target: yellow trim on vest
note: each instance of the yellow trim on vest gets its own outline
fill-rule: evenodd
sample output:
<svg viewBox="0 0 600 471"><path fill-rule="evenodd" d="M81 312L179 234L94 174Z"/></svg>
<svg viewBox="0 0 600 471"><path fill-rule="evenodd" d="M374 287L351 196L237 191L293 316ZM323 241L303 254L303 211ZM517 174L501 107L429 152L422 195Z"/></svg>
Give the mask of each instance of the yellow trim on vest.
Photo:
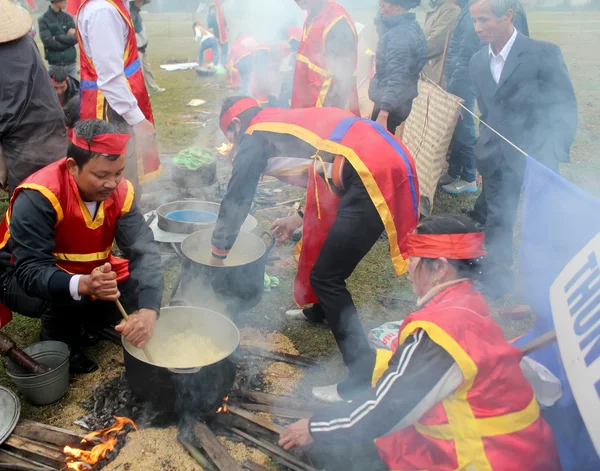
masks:
<svg viewBox="0 0 600 471"><path fill-rule="evenodd" d="M159 167L155 171L144 174L143 165L143 158L140 166L139 160L138 163L138 182L140 185L151 181L156 178L161 174L162 170L162 164L159 164Z"/></svg>
<svg viewBox="0 0 600 471"><path fill-rule="evenodd" d="M122 216L126 214L130 211L133 204L134 198L134 188L131 182L127 180L126 181L128 188L126 197L123 205L121 211L120 215Z"/></svg>
<svg viewBox="0 0 600 471"><path fill-rule="evenodd" d="M540 417L540 409L536 398L534 397L527 407L523 410L495 417L483 418L475 419L477 429L482 437L489 437L499 435L503 435L517 432L532 425ZM454 432L449 424L427 426L419 423L414 426L419 433L441 440L454 440Z"/></svg>
<svg viewBox="0 0 600 471"><path fill-rule="evenodd" d="M376 387L377 383L381 378L385 372L388 368L389 363L395 353L392 350L376 349L376 360L374 369L372 377L372 384L373 388Z"/></svg>
<svg viewBox="0 0 600 471"><path fill-rule="evenodd" d="M112 244L106 251L86 254L75 254L55 253L52 254L59 260L74 262L88 262L99 261L108 259L111 253L112 249Z"/></svg>
<svg viewBox="0 0 600 471"><path fill-rule="evenodd" d="M358 37L355 27L349 18L345 15L341 15L333 20L331 24L324 30L322 38L323 44L323 50L325 50L327 37L332 28L340 21L345 18L350 28L351 29L356 41Z"/></svg>
<svg viewBox="0 0 600 471"><path fill-rule="evenodd" d="M29 189L37 191L41 193L51 204L56 212L57 218L56 224L58 224L63 220L64 216L63 210L59 201L55 194L51 190L44 186L39 184L31 183L25 183L18 186L18 188L23 189Z"/></svg>
<svg viewBox="0 0 600 471"><path fill-rule="evenodd" d="M328 71L324 69L323 69L312 62L311 62L309 58L304 55L300 54L297 54L297 61L301 62L305 64L309 67L309 69L325 77L332 77L332 74Z"/></svg>
<svg viewBox="0 0 600 471"><path fill-rule="evenodd" d="M101 90L98 88L96 91L96 119L102 120L106 120L109 118L108 117L105 113L105 107L106 101L104 96Z"/></svg>
<svg viewBox="0 0 600 471"><path fill-rule="evenodd" d="M332 77L329 77L324 80L316 105L317 108L322 107L323 107L328 93L332 83Z"/></svg>
<svg viewBox="0 0 600 471"><path fill-rule="evenodd" d="M393 218L387 203L370 171L353 150L340 144L320 137L316 134L300 126L290 124L273 122L257 123L247 129L246 134L251 134L255 131L264 131L291 135L308 143L318 151L322 151L337 155L342 155L347 159L359 175L381 218L389 238L391 258L397 274L401 275L407 271L408 261L403 259L400 248L397 242L397 233Z"/></svg>
<svg viewBox="0 0 600 471"><path fill-rule="evenodd" d="M88 208L83 201L78 193L76 195L79 204L80 210L83 216L85 223L88 228L93 230L97 229L103 225L105 217L104 208L104 201L100 202L96 212L95 218L93 219Z"/></svg>

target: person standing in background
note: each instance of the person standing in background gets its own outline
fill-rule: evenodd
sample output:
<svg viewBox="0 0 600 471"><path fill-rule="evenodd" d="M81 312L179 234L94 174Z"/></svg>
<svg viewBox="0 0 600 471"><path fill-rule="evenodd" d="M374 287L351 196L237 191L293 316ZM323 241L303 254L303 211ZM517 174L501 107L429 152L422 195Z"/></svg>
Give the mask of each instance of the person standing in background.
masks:
<svg viewBox="0 0 600 471"><path fill-rule="evenodd" d="M519 4L515 0L470 0L470 11L476 32L483 43L489 45L475 54L470 62L470 71L482 120L529 155L557 173L561 162L569 162L570 148L576 135L578 115L576 98L567 68L559 47L551 43L533 40L519 33L512 23ZM483 178L484 190L474 210L485 225L485 241L490 260L489 276L484 283L487 294L494 299L499 299L512 292L514 287L513 256L513 228L516 220L526 165L526 157L486 127L480 125L480 135L475 148L477 168Z"/></svg>
<svg viewBox="0 0 600 471"><path fill-rule="evenodd" d="M81 91L80 116L82 120L100 119L115 123L120 126L122 131L134 135L128 144L125 177L135 185L137 194L141 195L140 185L155 178L160 174L161 166L156 143L156 136L151 103L146 89L138 55L136 36L129 10L127 0L82 0L78 15L78 35L81 58Z"/></svg>
<svg viewBox="0 0 600 471"><path fill-rule="evenodd" d="M138 52L142 68L142 72L144 77L146 88L152 92L161 93L166 90L158 85L154 77L151 67L150 61L146 53L146 51L148 44L148 36L140 13L143 6L151 2L151 0L136 0L134 1L130 1L130 10L133 23L136 34L136 39L138 48Z"/></svg>
<svg viewBox="0 0 600 471"><path fill-rule="evenodd" d="M424 32L427 40L428 58L423 70L424 75L435 82L443 86L445 85L442 72L444 56L448 34L450 34L456 24L459 15L461 10L455 0L429 0L433 10L427 13L424 26Z"/></svg>
<svg viewBox="0 0 600 471"><path fill-rule="evenodd" d="M213 50L213 56L215 53L217 57L213 57L213 63L218 64L217 73L221 74L225 74L225 66L228 61L228 39L227 24L222 6L223 0L214 0L209 10L207 20L208 31L216 38L220 47Z"/></svg>
<svg viewBox="0 0 600 471"><path fill-rule="evenodd" d="M395 134L397 127L407 119L412 109L412 102L418 94L418 79L427 58L427 43L424 33L416 19L416 14L408 11L420 5L420 0L380 0L380 11L375 21L378 28L379 38L376 56L376 73L369 86L369 98L375 103L371 119L387 129L390 133Z"/></svg>
<svg viewBox="0 0 600 471"><path fill-rule="evenodd" d="M0 187L5 190L8 186L11 193L26 178L47 165L64 157L67 149L67 137L64 117L58 98L38 49L31 35L32 19L27 11L16 6L8 0L0 0L0 56L1 60L0 73L0 153L3 157L7 169L0 177Z"/></svg>
<svg viewBox="0 0 600 471"><path fill-rule="evenodd" d="M64 107L69 100L74 97L79 95L79 82L71 77L67 75L67 69L59 66L51 66L48 71L53 85L56 91L61 107Z"/></svg>
<svg viewBox="0 0 600 471"><path fill-rule="evenodd" d="M50 66L59 66L67 68L69 76L76 80L79 79L76 66L77 54L75 46L77 44L76 27L73 17L65 11L67 4L67 0L50 0L50 5L47 11L38 19L40 38L44 46L46 60Z"/></svg>
<svg viewBox="0 0 600 471"><path fill-rule="evenodd" d="M307 12L307 17L304 25L302 38L298 50L291 101L291 108L332 107L349 110L358 116L360 115L356 77L358 37L354 22L346 10L334 0L295 0L298 6Z"/></svg>

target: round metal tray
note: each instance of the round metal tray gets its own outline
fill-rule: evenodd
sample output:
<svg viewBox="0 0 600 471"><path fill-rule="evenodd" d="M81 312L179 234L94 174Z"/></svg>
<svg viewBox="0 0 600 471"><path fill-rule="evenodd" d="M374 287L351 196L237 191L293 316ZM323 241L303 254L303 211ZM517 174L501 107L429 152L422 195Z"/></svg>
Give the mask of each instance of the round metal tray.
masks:
<svg viewBox="0 0 600 471"><path fill-rule="evenodd" d="M0 445L11 435L19 420L21 408L19 400L13 392L3 387L0 387Z"/></svg>

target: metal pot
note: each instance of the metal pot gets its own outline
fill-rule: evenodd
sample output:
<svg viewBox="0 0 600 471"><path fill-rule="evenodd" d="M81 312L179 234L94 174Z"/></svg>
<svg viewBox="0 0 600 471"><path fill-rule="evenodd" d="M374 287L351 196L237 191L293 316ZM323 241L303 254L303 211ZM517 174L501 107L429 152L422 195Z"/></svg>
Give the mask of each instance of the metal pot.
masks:
<svg viewBox="0 0 600 471"><path fill-rule="evenodd" d="M171 177L173 182L180 188L194 188L210 186L216 182L217 172L217 163L216 160L213 162L202 166L196 170L191 170L186 167L182 167L174 165L171 170Z"/></svg>
<svg viewBox="0 0 600 471"><path fill-rule="evenodd" d="M153 337L147 346L154 360L159 362L161 347L169 336L189 332L196 332L201 335L211 337L217 347L223 351L223 358L211 364L200 364L192 367L188 364L184 364L185 368L167 368L149 362L143 351L135 347L122 337L122 342L124 350L125 372L129 387L138 399L149 402L159 415L158 422L172 423L187 415L198 417L214 413L232 388L234 383L237 365L233 355L238 347L240 339L239 331L233 322L221 314L206 309L191 307L169 307L161 309L160 317L155 326Z"/></svg>
<svg viewBox="0 0 600 471"><path fill-rule="evenodd" d="M183 257L181 268L181 284L184 299L194 305L223 310L228 314L233 316L251 309L259 303L264 292L264 279L265 267L269 255L275 243L273 236L268 232L264 232L261 236L268 236L270 240L268 247L260 237L247 232L240 232L224 266L215 266L209 265L212 245L212 230L203 230L195 233L187 237L181 245L181 250Z"/></svg>
<svg viewBox="0 0 600 471"><path fill-rule="evenodd" d="M188 234L207 229L214 228L217 219L207 222L192 222L180 221L169 218L166 216L176 211L204 211L218 216L220 209L220 204L211 202L194 200L183 200L160 205L156 211L158 222L158 227L162 230L171 233ZM241 229L249 232L257 227L257 221L253 216L248 215Z"/></svg>

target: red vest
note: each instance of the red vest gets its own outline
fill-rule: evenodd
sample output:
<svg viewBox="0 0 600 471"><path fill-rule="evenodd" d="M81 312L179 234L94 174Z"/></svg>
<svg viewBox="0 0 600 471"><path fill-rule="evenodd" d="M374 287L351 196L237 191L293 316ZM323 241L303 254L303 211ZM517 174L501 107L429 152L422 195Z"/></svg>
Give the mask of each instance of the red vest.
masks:
<svg viewBox="0 0 600 471"><path fill-rule="evenodd" d="M131 210L134 198L134 192L132 184L123 178L117 188L106 201L100 203L93 221L87 207L80 196L78 188L73 178L67 170L66 158L46 166L26 179L15 189L8 210L0 225L0 249L4 248L10 238L9 222L12 215L12 205L20 190L26 189L38 191L51 203L56 212L55 243L53 254L56 258L56 266L71 274L89 274L96 268L107 262L111 263L120 283L129 277L128 261L113 256L112 251L115 235L117 219Z"/></svg>
<svg viewBox="0 0 600 471"><path fill-rule="evenodd" d="M521 468L530 471L560 471L560 466L555 443L550 427L541 416L539 406L530 385L522 373L519 365L522 357L521 352L506 341L500 328L491 317L483 296L467 281L448 288L428 302L425 307L407 317L400 328L399 345L417 329L424 329L430 338L449 353L461 369L465 381L456 392L437 404L423 415L415 425L377 439L376 444L381 457L391 470L413 471L420 470L451 471L457 470L492 471L513 471Z"/></svg>
<svg viewBox="0 0 600 471"><path fill-rule="evenodd" d="M224 14L223 9L221 5L219 0L214 0L213 5L215 9L217 21L219 26L219 40L220 44L225 44L228 40L225 17Z"/></svg>
<svg viewBox="0 0 600 471"><path fill-rule="evenodd" d="M294 287L295 300L300 306L317 302L309 281L310 272L316 261L324 241L336 217L339 198L331 188L332 184L340 185L342 164L350 164L358 173L378 211L389 237L391 257L397 274L406 272L407 261L403 255L407 236L417 224L419 215L419 190L415 165L411 155L401 142L376 123L356 117L349 112L335 108L316 108L289 110L270 108L262 111L252 120L246 133L251 134L256 131L266 131L294 136L308 143L317 149L317 154L308 157L304 169L284 169L288 177L304 170L303 180L308 187L298 271ZM325 179L318 174L324 164L318 152L325 152L339 156L333 166L333 177Z"/></svg>
<svg viewBox="0 0 600 471"><path fill-rule="evenodd" d="M259 47L258 43L252 38L246 35L240 35L233 43L228 55L228 61L226 66L227 72L227 79L231 88L237 88L241 87L241 77L237 67L241 59L253 55L255 50Z"/></svg>
<svg viewBox="0 0 600 471"><path fill-rule="evenodd" d="M129 11L122 0L105 0L116 8L129 28L128 38L123 57L124 65L124 74L130 88L138 103L140 109L147 120L154 124L152 108L143 77L138 52L135 32ZM81 120L94 119L109 120L108 111L109 105L102 92L98 87L98 76L93 63L84 48L81 36L78 31L78 39L80 51L81 80L80 85L80 116ZM143 155L138 154L137 158L138 168L138 180L140 184L147 182L159 176L161 169L161 165L157 147ZM83 8L90 0L82 0L79 9Z"/></svg>
<svg viewBox="0 0 600 471"><path fill-rule="evenodd" d="M308 16L304 26L303 36L298 51L293 87L291 108L300 108L323 107L333 79L332 72L327 69L325 50L327 36L332 27L340 21L345 19L353 30L358 44L358 39L354 22L345 9L334 0L328 0L328 2L318 14L309 22ZM356 115L360 116L356 78L357 59L355 59L354 74L352 78L353 87L348 100L347 108Z"/></svg>

